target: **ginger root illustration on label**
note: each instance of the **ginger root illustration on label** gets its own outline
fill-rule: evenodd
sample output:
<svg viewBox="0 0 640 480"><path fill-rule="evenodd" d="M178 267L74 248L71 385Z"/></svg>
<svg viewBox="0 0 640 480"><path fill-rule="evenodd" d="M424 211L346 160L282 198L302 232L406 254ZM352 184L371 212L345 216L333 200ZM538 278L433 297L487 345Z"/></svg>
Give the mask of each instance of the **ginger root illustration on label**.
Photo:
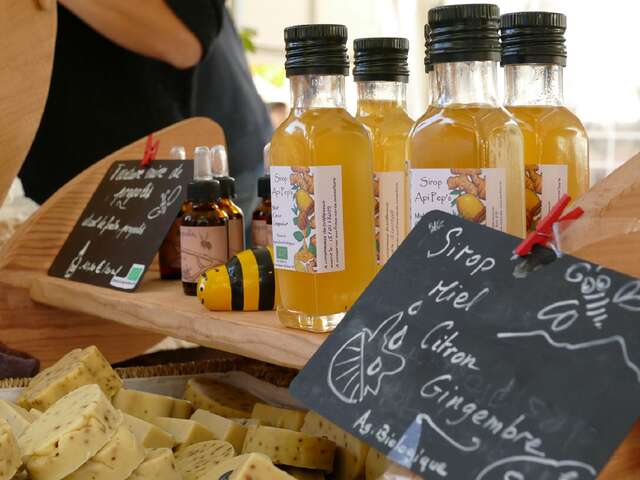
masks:
<svg viewBox="0 0 640 480"><path fill-rule="evenodd" d="M481 169L463 168L452 168L451 172L453 176L449 177L447 181L447 186L451 190L452 202L456 206L459 216L467 220L479 223L485 222L486 216L486 207L482 200L486 200L486 179L482 174Z"/></svg>
<svg viewBox="0 0 640 480"><path fill-rule="evenodd" d="M290 176L290 183L295 192L293 199L293 212L295 216L293 222L297 228L293 235L295 240L302 243L301 248L294 254L294 266L297 271L310 273L315 271L317 263L316 236L315 234L316 226L314 192L314 177L311 173L311 169L307 167L291 167L292 173Z"/></svg>
<svg viewBox="0 0 640 480"><path fill-rule="evenodd" d="M541 215L542 202L541 198L542 194L542 174L538 165L525 165L525 204L527 227L528 230L535 228L536 224L540 219Z"/></svg>

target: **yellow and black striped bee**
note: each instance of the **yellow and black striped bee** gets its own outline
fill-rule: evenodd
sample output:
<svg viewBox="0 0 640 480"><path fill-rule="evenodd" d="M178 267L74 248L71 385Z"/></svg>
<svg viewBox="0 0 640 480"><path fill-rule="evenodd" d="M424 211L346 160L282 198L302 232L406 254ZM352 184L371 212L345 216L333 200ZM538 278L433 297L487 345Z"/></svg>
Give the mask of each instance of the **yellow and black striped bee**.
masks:
<svg viewBox="0 0 640 480"><path fill-rule="evenodd" d="M276 296L276 287L273 260L273 252L271 247L259 247L240 252L230 259L226 264L214 267L201 274L197 286L197 297L206 308L216 311L228 311L233 310L244 311L273 310Z"/></svg>

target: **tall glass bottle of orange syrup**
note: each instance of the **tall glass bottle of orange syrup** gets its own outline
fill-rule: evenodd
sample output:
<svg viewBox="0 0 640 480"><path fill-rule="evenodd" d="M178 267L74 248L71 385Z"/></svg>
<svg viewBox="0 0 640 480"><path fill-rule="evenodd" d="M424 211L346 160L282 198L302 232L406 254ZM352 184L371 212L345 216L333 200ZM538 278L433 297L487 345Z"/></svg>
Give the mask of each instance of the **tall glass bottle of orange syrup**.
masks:
<svg viewBox="0 0 640 480"><path fill-rule="evenodd" d="M515 117L523 133L525 150L525 200L527 228L534 229L538 220L546 215L563 194L567 193L575 199L589 188L588 142L587 134L580 120L563 105L563 68L566 64L567 53L565 43L566 18L563 14L548 12L521 12L503 15L501 23L502 58L505 74L505 106Z"/></svg>
<svg viewBox="0 0 640 480"><path fill-rule="evenodd" d="M376 255L374 239L372 150L367 130L345 110L345 76L350 71L346 46L347 30L345 26L317 24L288 27L285 31L286 55L285 68L292 90L292 109L290 115L274 133L271 143L272 230L277 283L281 298L277 306L278 318L285 326L320 332L332 331L376 274Z"/></svg>
<svg viewBox="0 0 640 480"><path fill-rule="evenodd" d="M489 4L439 6L428 13L430 29L429 51L436 91L427 112L414 124L407 143L407 155L410 171L410 219L412 228L428 211L441 210L514 235L523 236L525 232L523 139L519 127L510 113L499 104L497 90L497 69L500 58L499 25L499 7Z"/></svg>
<svg viewBox="0 0 640 480"><path fill-rule="evenodd" d="M354 67L353 74L358 90L357 118L368 130L371 136L373 152L375 215L377 262L379 269L383 266L406 236L408 229L408 210L407 205L405 147L407 137L413 123L406 110L406 92L409 75L408 61L409 41L404 38L365 38L354 40Z"/></svg>

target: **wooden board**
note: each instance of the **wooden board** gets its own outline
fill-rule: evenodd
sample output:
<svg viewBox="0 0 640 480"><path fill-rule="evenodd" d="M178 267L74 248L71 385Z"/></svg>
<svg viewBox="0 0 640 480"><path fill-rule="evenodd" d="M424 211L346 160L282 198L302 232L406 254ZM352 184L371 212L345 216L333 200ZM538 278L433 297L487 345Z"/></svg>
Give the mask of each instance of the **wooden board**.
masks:
<svg viewBox="0 0 640 480"><path fill-rule="evenodd" d="M41 119L48 93L53 63L57 24L57 13L55 1L46 9L40 9L36 0L1 0L0 5L0 73L0 156L3 162L0 171L0 205L2 203L31 146Z"/></svg>
<svg viewBox="0 0 640 480"><path fill-rule="evenodd" d="M177 281L161 281L158 277L146 278L136 293L121 292L46 276L40 274L31 285L31 295L34 300L45 304L105 318L131 326L176 337L202 345L283 366L300 369L325 339L326 335L309 333L283 327L278 322L274 312L208 312L197 299L183 294L181 283Z"/></svg>

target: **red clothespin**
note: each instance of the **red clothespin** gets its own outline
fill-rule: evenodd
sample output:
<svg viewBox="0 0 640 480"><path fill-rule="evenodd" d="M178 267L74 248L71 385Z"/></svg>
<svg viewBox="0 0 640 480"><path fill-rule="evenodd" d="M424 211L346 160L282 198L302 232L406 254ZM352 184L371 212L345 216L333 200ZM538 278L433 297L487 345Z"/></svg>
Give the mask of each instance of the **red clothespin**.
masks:
<svg viewBox="0 0 640 480"><path fill-rule="evenodd" d="M515 253L520 256L525 256L530 253L535 245L546 245L552 237L553 225L566 220L573 220L579 218L585 212L578 206L563 216L561 215L571 200L571 198L565 193L545 217L538 222L536 229L527 236L515 249Z"/></svg>
<svg viewBox="0 0 640 480"><path fill-rule="evenodd" d="M144 152L143 157L140 163L140 168L145 168L149 166L156 157L158 152L160 140L153 141L153 134L149 134L146 143Z"/></svg>

